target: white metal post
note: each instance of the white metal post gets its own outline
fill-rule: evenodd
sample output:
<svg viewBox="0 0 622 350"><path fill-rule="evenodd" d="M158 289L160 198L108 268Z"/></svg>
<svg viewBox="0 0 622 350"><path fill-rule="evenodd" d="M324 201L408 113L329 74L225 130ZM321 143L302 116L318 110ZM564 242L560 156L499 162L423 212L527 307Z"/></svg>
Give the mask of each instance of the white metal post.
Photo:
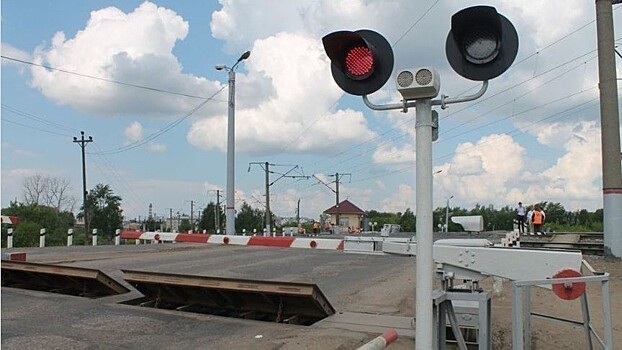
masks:
<svg viewBox="0 0 622 350"><path fill-rule="evenodd" d="M229 92L228 121L228 132L227 155L227 181L226 188L227 192L226 209L226 235L235 235L235 192L234 188L235 174L235 166L234 162L235 158L234 154L235 150L235 125L234 121L235 105L235 72L233 68L228 71Z"/></svg>
<svg viewBox="0 0 622 350"><path fill-rule="evenodd" d="M383 105L377 105L373 103L364 95L362 99L369 108L376 110L404 109L410 107L416 107L416 216L417 220L416 227L416 311L416 337L415 341L416 349L432 349L434 341L433 312L433 243L432 230L433 226L432 193L432 131L433 127L431 105L439 105L443 108L448 104L465 102L475 100L484 94L488 86L488 81L483 81L480 90L474 94L460 97L449 98L443 95L440 100L433 100L425 99L400 103Z"/></svg>
<svg viewBox="0 0 622 350"><path fill-rule="evenodd" d="M434 345L433 338L433 244L432 230L433 226L432 183L432 124L431 101L428 99L416 100L416 197L417 202L416 211L416 282L416 324L415 349L432 349Z"/></svg>
<svg viewBox="0 0 622 350"><path fill-rule="evenodd" d="M115 232L115 245L120 245L120 234L121 230L120 229L116 229Z"/></svg>
<svg viewBox="0 0 622 350"><path fill-rule="evenodd" d="M13 247L13 228L8 228L7 231L7 248L9 249Z"/></svg>
<svg viewBox="0 0 622 350"><path fill-rule="evenodd" d="M73 229L68 229L67 234L67 246L72 246L73 242Z"/></svg>
<svg viewBox="0 0 622 350"><path fill-rule="evenodd" d="M95 246L97 245L97 229L93 229L92 234L92 245Z"/></svg>
<svg viewBox="0 0 622 350"><path fill-rule="evenodd" d="M44 228L40 229L40 248L46 247L45 246L45 238L46 230L47 229Z"/></svg>

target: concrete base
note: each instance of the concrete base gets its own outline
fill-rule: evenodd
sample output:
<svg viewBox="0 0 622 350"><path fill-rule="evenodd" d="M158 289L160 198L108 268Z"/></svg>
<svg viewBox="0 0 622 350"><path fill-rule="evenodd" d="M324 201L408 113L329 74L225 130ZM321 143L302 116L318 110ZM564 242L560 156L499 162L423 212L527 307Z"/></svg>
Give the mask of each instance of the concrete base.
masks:
<svg viewBox="0 0 622 350"><path fill-rule="evenodd" d="M395 329L400 337L415 338L414 317L394 316L348 312L339 312L320 321L314 324L313 327L346 329L353 331L371 333L382 333L388 330Z"/></svg>

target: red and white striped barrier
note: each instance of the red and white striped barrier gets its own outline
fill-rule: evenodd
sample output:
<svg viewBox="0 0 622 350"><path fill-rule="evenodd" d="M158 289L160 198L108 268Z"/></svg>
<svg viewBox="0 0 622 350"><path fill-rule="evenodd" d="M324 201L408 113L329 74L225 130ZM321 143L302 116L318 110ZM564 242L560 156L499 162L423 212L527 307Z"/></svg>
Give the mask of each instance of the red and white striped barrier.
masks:
<svg viewBox="0 0 622 350"><path fill-rule="evenodd" d="M156 242L174 242L197 243L229 245L264 246L291 248L302 248L332 250L343 250L344 244L342 239L315 238L283 237L243 236L239 236L198 234L180 233L156 232L122 231L120 235L122 239L132 239Z"/></svg>
<svg viewBox="0 0 622 350"><path fill-rule="evenodd" d="M375 338L371 341L364 345L358 348L358 350L376 350L385 349L387 345L393 342L397 339L398 335L396 330L390 330Z"/></svg>
<svg viewBox="0 0 622 350"><path fill-rule="evenodd" d="M16 225L18 222L19 224L19 217L15 216L6 216L2 215L1 217L0 215L1 223L3 224L7 224Z"/></svg>

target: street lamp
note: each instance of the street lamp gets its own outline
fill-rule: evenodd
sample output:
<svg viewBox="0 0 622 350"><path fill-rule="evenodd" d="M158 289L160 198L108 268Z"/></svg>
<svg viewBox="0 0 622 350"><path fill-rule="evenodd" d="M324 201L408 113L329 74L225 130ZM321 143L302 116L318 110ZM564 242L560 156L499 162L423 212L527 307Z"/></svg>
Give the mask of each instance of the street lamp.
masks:
<svg viewBox="0 0 622 350"><path fill-rule="evenodd" d="M226 194L227 198L226 205L226 226L227 234L231 234L235 235L235 195L234 184L235 176L234 172L235 168L234 162L235 142L235 125L234 121L235 105L235 68L240 62L249 58L250 56L250 51L245 51L231 68L223 64L219 64L215 66L216 70L224 70L228 71L229 96L228 101L228 130L227 153L227 175Z"/></svg>
<svg viewBox="0 0 622 350"><path fill-rule="evenodd" d="M449 200L453 198L454 197L453 195L447 198L446 212L445 223L445 231L447 234L448 230L448 226L449 208Z"/></svg>

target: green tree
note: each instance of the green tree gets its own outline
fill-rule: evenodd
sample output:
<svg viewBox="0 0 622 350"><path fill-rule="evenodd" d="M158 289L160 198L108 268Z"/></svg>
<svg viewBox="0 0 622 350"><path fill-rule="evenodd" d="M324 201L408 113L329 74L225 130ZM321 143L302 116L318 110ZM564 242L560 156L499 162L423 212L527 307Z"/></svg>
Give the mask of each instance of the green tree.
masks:
<svg viewBox="0 0 622 350"><path fill-rule="evenodd" d="M226 219L225 215L221 208L214 203L215 202L210 202L207 206L203 211L199 223L199 231L207 230L207 232L211 234L216 233L217 229L220 229L221 233L223 231L223 227ZM215 216L219 214L219 228L216 227Z"/></svg>
<svg viewBox="0 0 622 350"><path fill-rule="evenodd" d="M265 212L257 208L253 209L250 205L244 202L241 207L237 215L236 220L236 225L239 231L241 231L244 229L249 233L255 229L259 232L263 232L263 227Z"/></svg>
<svg viewBox="0 0 622 350"><path fill-rule="evenodd" d="M405 212L400 216L399 223L402 229L402 231L409 232L415 232L416 228L416 219L414 213L409 209L411 208L407 208Z"/></svg>
<svg viewBox="0 0 622 350"><path fill-rule="evenodd" d="M181 221L179 225L179 232L187 232L192 229L192 226L189 219L185 218L183 219L181 219Z"/></svg>
<svg viewBox="0 0 622 350"><path fill-rule="evenodd" d="M10 226L15 229L13 234L15 247L39 246L39 232L41 228L46 228L46 246L52 246L65 245L67 230L73 227L75 222L73 214L69 212L60 212L55 208L47 206L34 204L30 205L13 203L7 208L2 209L2 215L17 216L21 220L16 226L3 225L2 230L2 244L6 247L6 238L7 230Z"/></svg>
<svg viewBox="0 0 622 350"><path fill-rule="evenodd" d="M90 229L98 229L98 237L104 237L107 241L112 241L116 229L122 228L123 219L121 205L122 198L114 194L113 190L108 185L98 184L88 193L86 200L86 205L89 215ZM81 219L84 215L84 206L78 216Z"/></svg>
<svg viewBox="0 0 622 350"><path fill-rule="evenodd" d="M380 230L384 224L398 224L400 221L401 214L397 213L379 212L375 210L371 210L365 213L369 220L370 223L376 222L378 224L373 228L376 230Z"/></svg>

